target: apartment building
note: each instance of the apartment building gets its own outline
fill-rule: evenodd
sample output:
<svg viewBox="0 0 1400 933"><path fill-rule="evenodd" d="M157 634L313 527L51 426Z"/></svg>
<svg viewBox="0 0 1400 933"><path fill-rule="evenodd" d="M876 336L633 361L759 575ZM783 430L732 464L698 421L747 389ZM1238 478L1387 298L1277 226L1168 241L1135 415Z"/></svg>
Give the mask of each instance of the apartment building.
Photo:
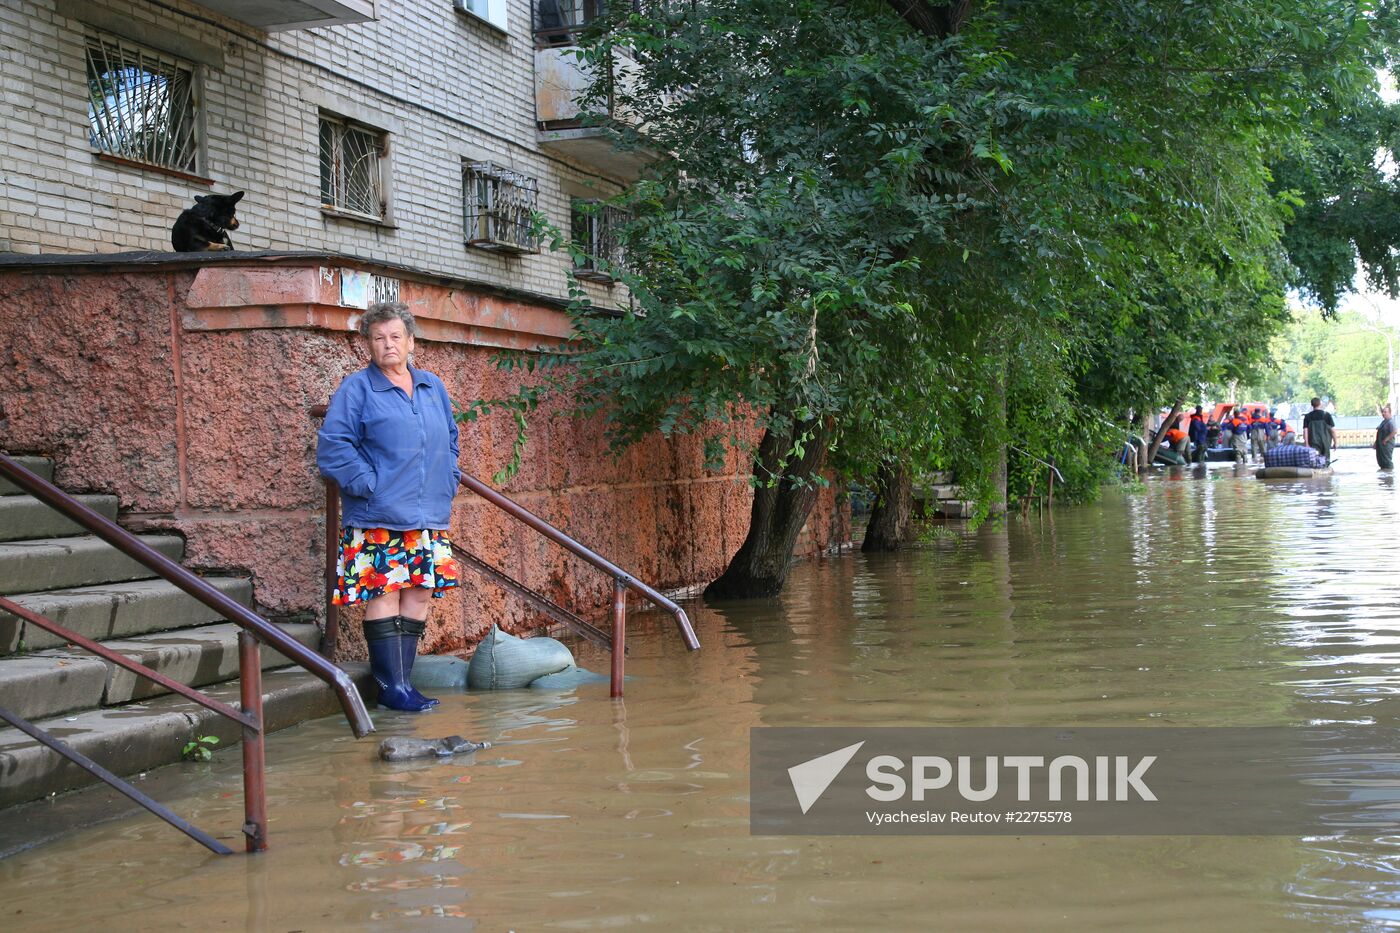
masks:
<svg viewBox="0 0 1400 933"><path fill-rule="evenodd" d="M581 125L574 97L583 80L571 47L577 30L597 11L593 0L265 0L6 0L0 7L0 77L6 113L0 124L0 251L19 253L94 253L170 249L170 226L197 195L245 190L233 245L239 250L309 251L350 255L449 279L557 299L566 294L567 256L542 248L530 225L535 212L604 256L610 249L605 215L576 209L579 202L613 195L641 166L635 156L613 150L598 129ZM583 270L597 302L618 300L607 276Z"/></svg>

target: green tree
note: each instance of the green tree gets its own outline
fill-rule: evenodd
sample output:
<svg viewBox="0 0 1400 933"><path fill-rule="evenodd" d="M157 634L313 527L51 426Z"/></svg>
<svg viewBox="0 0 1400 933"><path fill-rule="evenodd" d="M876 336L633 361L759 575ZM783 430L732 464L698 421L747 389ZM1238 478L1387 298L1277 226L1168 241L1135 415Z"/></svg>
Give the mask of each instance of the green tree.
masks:
<svg viewBox="0 0 1400 933"><path fill-rule="evenodd" d="M1087 492L1101 422L1188 394L1204 382L1250 375L1283 320L1284 222L1307 196L1271 189L1269 166L1340 92L1355 100L1368 88L1375 33L1354 4L1323 0L1206 0L1168 7L1139 0L1052 4L1005 0L996 4L802 0L707 0L605 17L584 45L598 78L590 96L637 121L613 127L620 145L665 153L621 200L634 217L622 230L635 312L596 314L579 291L573 310L577 339L566 354L511 358L509 365L546 367L546 387L569 390L580 414L603 413L614 445L632 444L651 432L707 432L717 425L752 458L756 491L748 536L711 595L765 596L781 589L794 542L826 473L889 477L929 467L952 466L986 511L998 501L1007 441L1015 443L1012 484L1026 482L1039 457L1073 465L1079 491ZM516 401L527 409L543 390L536 386Z"/></svg>

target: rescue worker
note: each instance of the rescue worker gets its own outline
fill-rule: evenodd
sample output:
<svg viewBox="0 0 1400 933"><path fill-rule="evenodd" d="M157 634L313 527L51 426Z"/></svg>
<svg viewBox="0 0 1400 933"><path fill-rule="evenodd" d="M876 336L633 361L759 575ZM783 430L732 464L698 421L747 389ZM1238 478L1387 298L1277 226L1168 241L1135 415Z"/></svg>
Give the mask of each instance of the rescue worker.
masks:
<svg viewBox="0 0 1400 933"><path fill-rule="evenodd" d="M1187 446L1189 441L1187 432L1181 429L1181 420L1179 416L1167 431L1165 437L1169 447L1182 457L1183 461L1189 462L1188 450Z"/></svg>
<svg viewBox="0 0 1400 933"><path fill-rule="evenodd" d="M1232 435L1232 444L1235 454L1235 463L1247 463L1248 455L1247 445L1248 441L1248 423L1237 409L1230 415L1230 427Z"/></svg>
<svg viewBox="0 0 1400 933"><path fill-rule="evenodd" d="M1193 458L1195 462L1202 463L1206 462L1207 436L1207 427L1202 407L1198 405L1190 416L1188 428L1188 435L1193 448Z"/></svg>
<svg viewBox="0 0 1400 933"><path fill-rule="evenodd" d="M1262 411L1256 409L1249 414L1249 429L1251 454L1252 458L1258 462L1262 462L1264 454L1267 448L1266 438L1267 432L1267 415Z"/></svg>

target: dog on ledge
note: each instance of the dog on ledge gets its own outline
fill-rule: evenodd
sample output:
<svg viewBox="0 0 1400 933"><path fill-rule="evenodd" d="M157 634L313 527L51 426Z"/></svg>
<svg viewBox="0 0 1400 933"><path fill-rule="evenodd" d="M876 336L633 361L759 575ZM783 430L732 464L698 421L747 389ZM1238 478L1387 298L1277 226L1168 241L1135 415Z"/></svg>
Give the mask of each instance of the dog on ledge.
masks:
<svg viewBox="0 0 1400 933"><path fill-rule="evenodd" d="M196 195L194 206L182 212L172 227L172 244L175 251L186 252L197 251L232 250L233 246L228 231L239 227L236 215L236 205L245 194L242 190L229 195Z"/></svg>

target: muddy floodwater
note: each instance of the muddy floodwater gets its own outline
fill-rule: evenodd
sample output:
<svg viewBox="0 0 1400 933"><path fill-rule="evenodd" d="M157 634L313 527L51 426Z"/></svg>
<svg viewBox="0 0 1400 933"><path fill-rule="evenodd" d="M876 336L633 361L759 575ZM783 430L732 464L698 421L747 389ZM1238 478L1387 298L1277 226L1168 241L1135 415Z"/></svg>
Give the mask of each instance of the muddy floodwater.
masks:
<svg viewBox="0 0 1400 933"><path fill-rule="evenodd" d="M748 730L760 726L839 725L870 726L1248 726L1344 723L1400 728L1400 498L1390 475L1377 473L1370 451L1344 451L1332 477L1267 483L1229 465L1152 476L1142 489L971 534L947 533L920 550L892 556L845 555L797 565L781 599L710 607L689 602L703 650L687 654L666 618L634 613L626 702L609 701L606 683L569 691L450 695L429 715L375 712L381 735L357 743L340 720L328 719L272 735L267 746L271 851L260 857L214 857L153 817L112 820L0 862L0 930L615 930L1288 930L1400 929L1400 836L1288 837L1035 836L759 837L748 833ZM184 765L151 774L140 784L200 826L238 845L242 812L237 750L223 750L210 765ZM385 765L373 757L379 736L457 734L495 743L471 760ZM606 655L575 645L580 664L605 673Z"/></svg>

